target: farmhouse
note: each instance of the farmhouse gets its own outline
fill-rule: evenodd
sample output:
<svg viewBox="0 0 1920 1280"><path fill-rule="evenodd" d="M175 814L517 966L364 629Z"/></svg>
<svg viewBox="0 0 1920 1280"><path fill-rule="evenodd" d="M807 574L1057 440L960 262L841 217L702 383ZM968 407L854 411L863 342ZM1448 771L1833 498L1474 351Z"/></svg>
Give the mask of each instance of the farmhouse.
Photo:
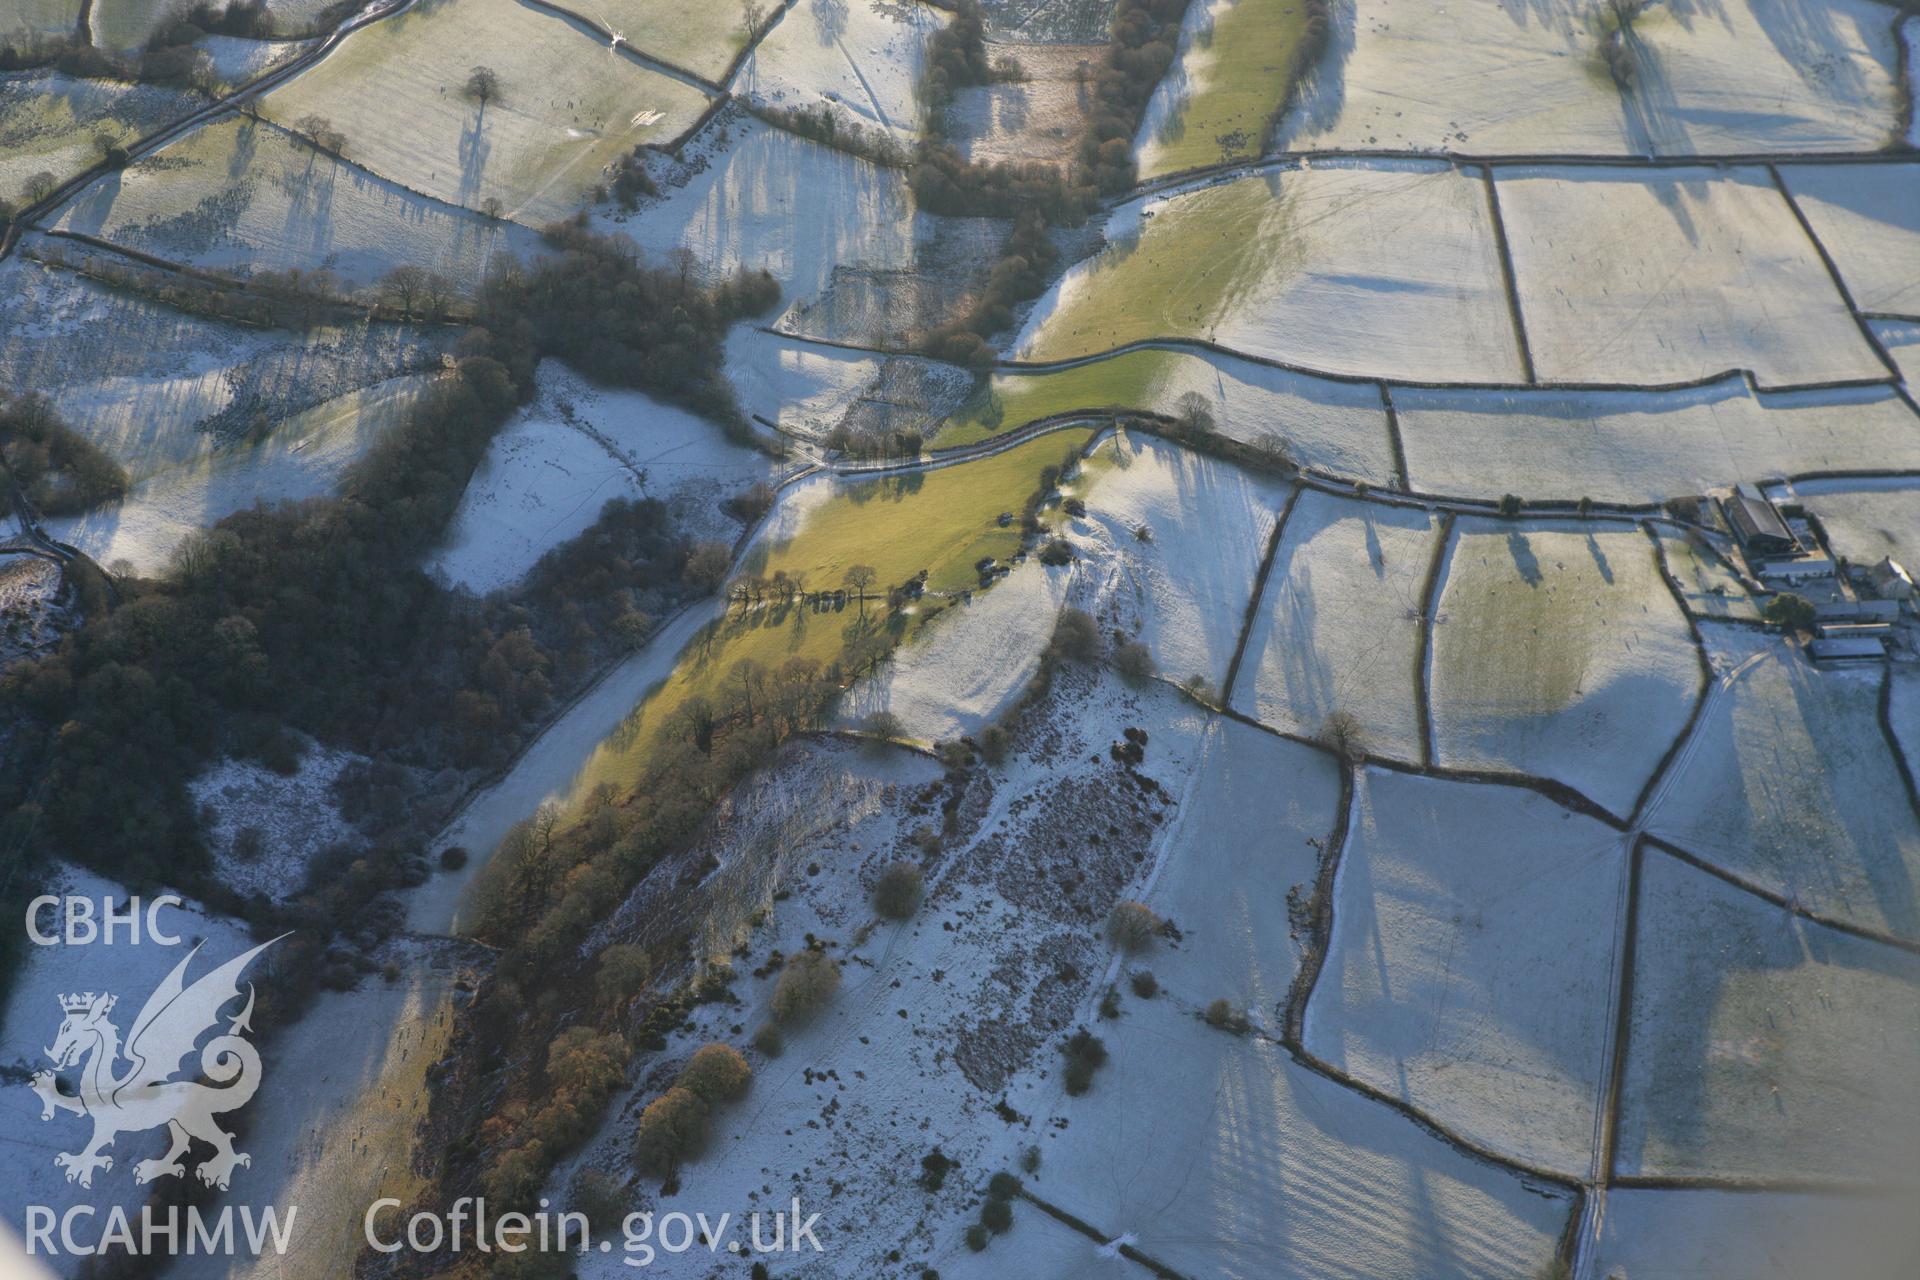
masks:
<svg viewBox="0 0 1920 1280"><path fill-rule="evenodd" d="M1880 599L1902 601L1914 599L1916 587L1911 576L1901 564L1889 556L1883 558L1868 571L1868 581Z"/></svg>

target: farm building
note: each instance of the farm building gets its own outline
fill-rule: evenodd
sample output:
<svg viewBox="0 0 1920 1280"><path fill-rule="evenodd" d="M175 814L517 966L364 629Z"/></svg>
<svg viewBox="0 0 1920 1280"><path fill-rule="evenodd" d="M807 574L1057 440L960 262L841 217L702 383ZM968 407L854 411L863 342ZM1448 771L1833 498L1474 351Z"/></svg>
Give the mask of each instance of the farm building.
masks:
<svg viewBox="0 0 1920 1280"><path fill-rule="evenodd" d="M1791 555L1798 550L1798 544L1771 502L1749 485L1740 485L1722 503L1727 519L1748 556L1759 557Z"/></svg>

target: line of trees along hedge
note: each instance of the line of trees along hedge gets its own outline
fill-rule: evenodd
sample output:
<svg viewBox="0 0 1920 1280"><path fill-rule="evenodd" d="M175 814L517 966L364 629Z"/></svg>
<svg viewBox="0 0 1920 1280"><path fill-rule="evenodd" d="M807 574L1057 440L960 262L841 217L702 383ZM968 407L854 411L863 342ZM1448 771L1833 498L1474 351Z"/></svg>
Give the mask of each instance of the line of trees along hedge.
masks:
<svg viewBox="0 0 1920 1280"><path fill-rule="evenodd" d="M479 599L438 586L420 567L421 552L441 535L496 432L533 392L532 371L542 355L570 357L586 372L737 420L717 375L723 327L768 294L762 281L742 278L712 291L574 227L555 232L559 256L508 276L488 292L488 329L469 333L458 360L346 476L336 496L239 512L188 540L163 578L122 582L120 604L97 607L51 656L12 668L0 683L6 747L0 766L0 851L17 858L66 858L138 887L162 882L200 894L215 905L303 928L283 950L298 964L382 888L401 882L427 831L400 826L348 875L330 877L289 914L242 901L208 876L209 855L185 784L207 761L232 753L291 769L297 757L290 729L402 766L486 768L506 760L557 697L690 592L713 589L726 559L690 549L658 502L612 503L588 532L540 565L516 595ZM31 894L32 868L7 880L8 894Z"/></svg>
<svg viewBox="0 0 1920 1280"><path fill-rule="evenodd" d="M655 1050L696 999L725 998L724 987L645 998L639 983L608 1000L606 967L615 960L626 973L671 973L687 956L686 922L650 938L651 954L639 963L624 944L583 959L579 941L615 912L648 874L695 837L717 801L795 735L815 725L849 682L884 661L904 633L909 616L897 608L868 611L848 624L841 653L828 664L800 656L772 668L748 659L732 663L710 697L692 696L678 706L629 782L597 790L565 818L549 808L518 825L504 840L476 886L476 936L501 948L490 981L480 992L459 1032L461 1044L490 1068L457 1075L435 1097L430 1128L456 1134L423 1205L447 1205L460 1195L482 1193L502 1206L529 1207L555 1165L591 1133L609 1094L570 1090L549 1065L561 1038L587 1025ZM1034 512L1079 455L1069 449L1056 464L1040 467L1025 509ZM449 1258L422 1259L406 1274L441 1274ZM655 900L670 917L682 904L664 889ZM778 615L756 615L733 626L779 625Z"/></svg>

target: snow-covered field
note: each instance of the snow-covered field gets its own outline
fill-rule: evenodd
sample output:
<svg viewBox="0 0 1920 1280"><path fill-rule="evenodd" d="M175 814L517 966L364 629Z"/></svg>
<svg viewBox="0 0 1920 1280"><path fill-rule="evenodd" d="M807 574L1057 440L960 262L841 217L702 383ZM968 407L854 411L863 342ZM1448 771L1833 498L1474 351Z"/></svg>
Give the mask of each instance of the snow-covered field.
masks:
<svg viewBox="0 0 1920 1280"><path fill-rule="evenodd" d="M0 74L0 201L24 204L25 186L34 174L45 172L62 182L96 163L99 157L93 137L104 133L120 143L203 106L206 100L198 93L155 85L132 85L106 80L78 79L50 70ZM8 29L4 14L0 14L0 40Z"/></svg>
<svg viewBox="0 0 1920 1280"><path fill-rule="evenodd" d="M1700 1175L1740 1180L1910 1177L1913 1143L1920 1138L1920 1108L1911 1085L1920 1064L1920 957L1802 920L1666 855L1648 850L1642 873L1633 975L1633 1006L1622 1086L1616 1173Z"/></svg>
<svg viewBox="0 0 1920 1280"><path fill-rule="evenodd" d="M717 425L641 393L597 387L555 362L544 362L538 372L536 401L496 436L487 457L471 479L441 547L427 556L427 568L479 594L516 584L547 551L589 528L610 499L646 496L666 501L689 537L730 537L735 525L717 509L724 497L770 475L771 463L764 456L726 441Z"/></svg>
<svg viewBox="0 0 1920 1280"><path fill-rule="evenodd" d="M117 458L138 481L175 466L196 464L223 445L237 444L264 422L270 425L355 391L436 365L444 338L386 324L317 329L301 334L255 329L198 318L92 282L70 271L33 262L16 253L0 269L0 383L48 393L71 426Z"/></svg>
<svg viewBox="0 0 1920 1280"><path fill-rule="evenodd" d="M1243 624L1259 564L1285 496L1285 487L1232 466L1150 438L1137 438L1121 432L1102 440L1068 492L1085 498L1087 516L1066 521L1063 529L1081 557L1075 601L1089 600L1097 622L1136 635L1151 650L1160 674L1178 682L1199 675L1217 689L1225 676Z"/></svg>
<svg viewBox="0 0 1920 1280"><path fill-rule="evenodd" d="M207 55L213 76L222 85L231 89L253 80L303 52L307 46L306 41L275 41L217 35L208 35L195 42L195 48Z"/></svg>
<svg viewBox="0 0 1920 1280"><path fill-rule="evenodd" d="M1627 815L1650 774L1686 721L1699 689L1702 667L1680 609L1658 570L1651 541L1638 529L1557 522L1507 522L1465 518L1458 523L1435 609L1429 680L1437 764L1458 768L1524 772L1565 782L1617 815Z"/></svg>
<svg viewBox="0 0 1920 1280"><path fill-rule="evenodd" d="M1422 758L1415 670L1421 625L1422 593L1433 561L1438 522L1426 512L1334 497L1307 489L1291 510L1247 644L1233 694L1234 708L1284 731L1317 737L1335 712L1351 717L1368 751L1417 762Z"/></svg>
<svg viewBox="0 0 1920 1280"><path fill-rule="evenodd" d="M271 123L236 117L194 132L116 175L96 181L63 207L53 226L84 233L170 260L238 274L291 269L332 271L349 287L370 285L398 265L414 265L441 273L464 293L482 281L497 254L510 253L526 258L541 252L538 237L529 229L424 198L354 165L337 161Z"/></svg>
<svg viewBox="0 0 1920 1280"><path fill-rule="evenodd" d="M1710 542L1698 529L1679 530L1665 524L1653 527L1663 549L1667 567L1679 589L1684 608L1695 615L1717 619L1756 622L1761 619L1762 605L1734 567L1738 562L1731 539L1724 536Z"/></svg>
<svg viewBox="0 0 1920 1280"><path fill-rule="evenodd" d="M1862 311L1907 314L1920 314L1920 163L1907 164L1787 165L1778 168L1783 180L1831 257L1855 302Z"/></svg>
<svg viewBox="0 0 1920 1280"><path fill-rule="evenodd" d="M855 435L910 428L928 436L970 394L974 376L954 367L912 356L884 356L809 343L745 325L736 325L726 339L726 371L745 413L786 433L817 440L842 425Z"/></svg>
<svg viewBox="0 0 1920 1280"><path fill-rule="evenodd" d="M712 80L719 78L747 41L747 0L721 0L703 3L698 0L583 0L576 9L622 37L632 48ZM758 6L763 26L775 6L763 5Z"/></svg>
<svg viewBox="0 0 1920 1280"><path fill-rule="evenodd" d="M1899 112L1892 11L1873 0L1842 0L1810 6L1798 0L1668 0L1642 5L1626 39L1632 80L1623 90L1609 73L1603 47L1612 19L1603 6L1576 0L1485 0L1438 5L1424 0L1356 0L1334 23L1333 49L1279 132L1283 147L1446 151L1473 155L1526 154L1674 155L1875 149L1885 143Z"/></svg>
<svg viewBox="0 0 1920 1280"><path fill-rule="evenodd" d="M887 711L898 717L906 737L932 742L973 734L997 720L1016 701L1037 669L1067 592L1068 569L1050 569L1029 558L1002 581L957 608L946 611L918 641L899 650L874 676L850 690L839 705L843 720L853 725L874 712Z"/></svg>
<svg viewBox="0 0 1920 1280"><path fill-rule="evenodd" d="M1357 0L1335 11L1330 52L1278 128L1278 145L1293 150L1320 148L1440 151L1479 155L1506 153L1618 154L1633 151L1618 94L1603 72L1596 76L1588 65L1597 41L1589 25L1598 8L1575 0L1501 0L1440 4L1424 0Z"/></svg>
<svg viewBox="0 0 1920 1280"><path fill-rule="evenodd" d="M953 830L924 852L909 837L940 822L921 800L947 786L935 761L844 743L796 743L718 808L693 856L716 858L697 932L703 957L730 958L734 1004L701 1006L641 1076L586 1152L557 1171L551 1187L564 1189L578 1167L599 1168L629 1178L634 1119L694 1046L711 1037L739 1043L764 1019L772 951L795 952L812 936L842 963L842 989L815 1023L788 1031L782 1056L750 1055L757 1076L746 1100L719 1113L705 1151L680 1169L678 1193L662 1200L648 1177L632 1183L634 1208L663 1210L691 1203L770 1208L796 1195L823 1214L819 1231L827 1253L790 1258L782 1272L823 1277L891 1273L887 1252L947 1271L967 1255L960 1235L988 1173L1015 1166L1022 1147L1042 1145L1041 1194L1053 1195L1052 1163L1069 1138L1041 1122L1057 1090L1057 1042L1090 998L1106 951L1098 936L1105 908L1175 835L1167 821L1198 760L1204 717L1161 685L1132 690L1112 677L1073 668L1004 768L973 771ZM924 865L927 899L913 918L900 925L876 920L866 897L881 867L904 856ZM1110 760L1087 765L1125 726L1144 726L1150 739L1139 773L1159 782L1150 794ZM1040 1216L1022 1205L1021 1227L987 1253L1000 1275L1032 1274L1023 1231ZM919 1187L920 1159L936 1148L958 1162L938 1194ZM689 1254L655 1262L668 1275L706 1275L709 1260ZM620 913L585 945L617 941L645 919ZM583 1277L624 1273L617 1256L582 1259ZM1035 1259L1089 1255L1048 1233ZM993 1109L1002 1100L1020 1118L1006 1123ZM1070 860L1076 872L1070 885L1056 878Z"/></svg>
<svg viewBox="0 0 1920 1280"><path fill-rule="evenodd" d="M1673 391L1496 391L1397 389L1393 394L1411 485L1417 491L1488 498L1511 492L1529 500L1577 500L1652 503L1740 483L1799 473L1920 467L1920 437L1912 411L1890 388L1870 387L1755 394L1738 375L1695 388Z"/></svg>
<svg viewBox="0 0 1920 1280"><path fill-rule="evenodd" d="M1548 1264L1571 1205L1563 1193L1462 1154L1388 1107L1295 1064L1273 1041L1212 1030L1193 1015L1214 993L1185 991L1127 1005L1122 1019L1098 1028L1111 1053L1087 1098L1066 1098L1055 1084L1051 1120L1065 1127L1048 1145L1038 1193L1107 1232L1131 1234L1138 1249L1181 1273L1244 1280L1406 1277L1435 1280L1530 1280Z"/></svg>
<svg viewBox="0 0 1920 1280"><path fill-rule="evenodd" d="M1626 866L1626 846L1619 832L1522 789L1463 783L1364 769L1336 881L1332 942L1308 1008L1304 1044L1320 1058L1430 1116L1474 1143L1537 1168L1584 1176L1592 1157L1610 1019L1611 955L1621 924L1612 910Z"/></svg>
<svg viewBox="0 0 1920 1280"><path fill-rule="evenodd" d="M1902 381L1910 390L1920 386L1920 321L1874 321L1872 327L1900 371Z"/></svg>
<svg viewBox="0 0 1920 1280"><path fill-rule="evenodd" d="M767 270L781 283L783 302L816 300L826 290L839 266L894 268L912 265L915 240L913 205L902 173L750 120L740 123L733 141L687 182L635 214L602 213L602 226L627 234L656 258L684 248L703 271L718 276L742 268ZM803 17L796 13L783 20L782 29Z"/></svg>
<svg viewBox="0 0 1920 1280"><path fill-rule="evenodd" d="M1659 803L1649 809L1647 828L1715 865L1836 920L1920 939L1920 829L1878 718L1879 685L1885 669L1821 669L1777 636L1708 624L1703 627L1725 688L1704 711L1694 746L1676 760Z"/></svg>
<svg viewBox="0 0 1920 1280"><path fill-rule="evenodd" d="M1149 971L1178 998L1201 1005L1223 997L1271 1035L1284 1026L1284 1007L1299 964L1304 938L1295 936L1289 901L1312 890L1322 853L1337 821L1339 771L1331 755L1221 717L1209 726L1197 775L1170 836L1170 850L1143 901L1180 928L1180 940L1128 964Z"/></svg>
<svg viewBox="0 0 1920 1280"><path fill-rule="evenodd" d="M1898 1194L1866 1197L1843 1194L1677 1189L1644 1190L1623 1187L1609 1192L1603 1228L1593 1255L1595 1276L1669 1276L1679 1280L1799 1280L1813 1274L1847 1275L1865 1280L1899 1280L1920 1253L1920 1222L1912 1213L1910 1200Z"/></svg>
<svg viewBox="0 0 1920 1280"><path fill-rule="evenodd" d="M987 392L951 419L935 445L961 443L1058 413L1116 407L1180 416L1188 396L1198 396L1220 434L1247 443L1270 431L1282 437L1298 464L1385 487L1394 476L1384 410L1375 387L1316 378L1218 353L1152 348L1128 352L1062 370L1039 372L998 372L991 377Z"/></svg>
<svg viewBox="0 0 1920 1280"><path fill-rule="evenodd" d="M1241 352L1330 372L1437 381L1521 381L1520 358L1504 290L1485 183L1441 163L1391 162L1363 165L1324 160L1305 168L1278 168L1120 206L1105 227L1109 247L1073 268L1036 306L1015 348L1025 357L1042 361L1093 355L1145 338L1196 338Z"/></svg>
<svg viewBox="0 0 1920 1280"><path fill-rule="evenodd" d="M76 516L50 518L43 523L52 536L77 547L103 566L125 563L143 577L160 573L185 538L233 513L259 504L298 500L329 493L345 471L403 413L430 379L413 374L353 391L276 423L272 434L260 442L219 446L210 436L201 436L205 450L140 478L123 500Z"/></svg>
<svg viewBox="0 0 1920 1280"><path fill-rule="evenodd" d="M956 146L966 158L977 163L1042 161L1069 164L1074 161L1085 125L1086 97L1081 66L1101 66L1107 50L1103 45L992 42L986 47L989 59L1012 58L1021 66L1021 79L959 88L948 111L948 127Z"/></svg>
<svg viewBox="0 0 1920 1280"><path fill-rule="evenodd" d="M1666 0L1646 7L1633 24L1635 83L1624 97L1636 151L1675 155L1775 151L1845 151L1878 149L1887 143L1898 118L1901 87L1896 79L1895 14L1881 0L1826 0L1810 5L1801 0Z"/></svg>
<svg viewBox="0 0 1920 1280"><path fill-rule="evenodd" d="M535 226L573 213L602 179L602 169L639 144L669 142L687 130L708 106L705 92L606 48L597 48L591 35L555 17L508 0L429 0L400 15L358 30L321 63L260 100L262 109L274 122L293 128L310 114L322 117L346 137L346 154L392 182L469 209L496 199L506 215ZM498 97L484 105L463 91L476 63L498 73Z"/></svg>
<svg viewBox="0 0 1920 1280"><path fill-rule="evenodd" d="M927 37L947 20L937 8L911 0L896 5L878 0L799 0L745 61L728 87L750 101L772 107L803 110L825 108L837 116L906 142L919 137L924 109L917 92Z"/></svg>
<svg viewBox="0 0 1920 1280"><path fill-rule="evenodd" d="M1831 552L1857 565L1870 566L1889 556L1904 565L1920 566L1920 479L1844 480L1804 482L1792 487L1793 496L1821 520Z"/></svg>
<svg viewBox="0 0 1920 1280"><path fill-rule="evenodd" d="M1535 370L1542 381L1647 385L1681 382L1748 368L1764 386L1888 377L1785 200L1763 169L1668 169L1627 173L1618 169L1514 168L1497 171L1497 186Z"/></svg>

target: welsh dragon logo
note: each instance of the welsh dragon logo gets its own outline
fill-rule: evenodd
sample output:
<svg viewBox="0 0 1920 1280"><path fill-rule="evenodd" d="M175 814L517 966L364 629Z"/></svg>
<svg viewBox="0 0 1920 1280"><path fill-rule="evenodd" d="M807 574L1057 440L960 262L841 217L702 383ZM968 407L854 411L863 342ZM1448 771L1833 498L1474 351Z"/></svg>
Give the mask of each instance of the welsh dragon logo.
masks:
<svg viewBox="0 0 1920 1280"><path fill-rule="evenodd" d="M235 1167L251 1164L214 1117L242 1107L254 1097L262 1074L259 1053L246 1038L255 1000L250 982L244 1007L228 1020L227 1030L200 1046L199 1070L212 1084L174 1078L204 1033L221 1022L221 1010L240 995L238 980L250 962L279 938L251 949L186 986L185 972L200 948L197 944L145 1001L124 1042L109 1016L118 1000L113 994L88 992L60 997L65 1016L52 1046L44 1051L55 1066L35 1073L29 1085L43 1101L42 1121L64 1110L93 1120L92 1139L79 1151L54 1156L69 1181L90 1188L96 1169L112 1170L114 1160L103 1152L119 1135L167 1126L171 1146L161 1158L137 1161L133 1170L137 1184L183 1174L191 1140L197 1139L215 1149L195 1170L202 1183L226 1189ZM77 1096L64 1092L55 1073L83 1062Z"/></svg>

